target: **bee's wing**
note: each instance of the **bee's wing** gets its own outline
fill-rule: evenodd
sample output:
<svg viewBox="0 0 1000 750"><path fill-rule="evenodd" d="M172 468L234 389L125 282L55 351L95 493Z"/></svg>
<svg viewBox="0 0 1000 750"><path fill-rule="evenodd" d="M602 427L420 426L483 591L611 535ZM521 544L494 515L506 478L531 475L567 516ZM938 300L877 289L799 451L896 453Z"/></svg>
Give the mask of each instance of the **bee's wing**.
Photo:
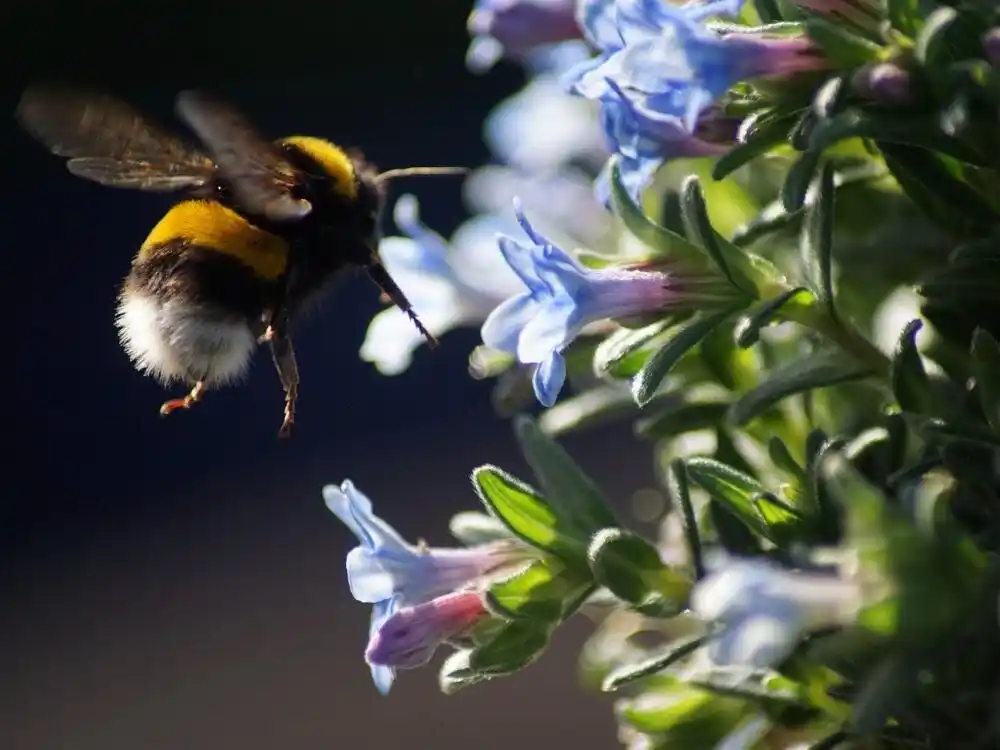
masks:
<svg viewBox="0 0 1000 750"><path fill-rule="evenodd" d="M148 190L170 190L203 185L213 178L214 166L209 158L188 146L180 139L154 126L127 104L105 94L80 91L53 85L34 85L24 92L17 108L16 117L24 129L56 155L69 157L68 167L72 173L105 185Z"/></svg>
<svg viewBox="0 0 1000 750"><path fill-rule="evenodd" d="M177 97L176 112L200 138L244 209L277 221L299 219L311 212L311 206L308 201L295 198L292 193L299 180L296 170L273 144L265 140L242 115L232 107L196 91L184 91Z"/></svg>

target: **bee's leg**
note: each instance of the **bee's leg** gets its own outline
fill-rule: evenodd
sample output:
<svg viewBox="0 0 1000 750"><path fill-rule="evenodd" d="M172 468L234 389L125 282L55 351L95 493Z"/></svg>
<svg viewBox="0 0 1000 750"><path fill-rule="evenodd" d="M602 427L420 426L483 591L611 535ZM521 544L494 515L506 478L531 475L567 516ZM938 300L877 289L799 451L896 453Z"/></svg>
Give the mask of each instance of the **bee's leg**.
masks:
<svg viewBox="0 0 1000 750"><path fill-rule="evenodd" d="M278 317L275 325L269 326L270 336L269 341L275 366L285 392L284 418L279 433L279 437L287 437L294 422L294 412L299 389L300 379L293 347L286 330L287 322L287 316Z"/></svg>
<svg viewBox="0 0 1000 750"><path fill-rule="evenodd" d="M161 405L160 412L161 416L166 416L178 409L186 409L201 400L205 391L205 385L203 381L198 381L187 395L181 398L168 400Z"/></svg>

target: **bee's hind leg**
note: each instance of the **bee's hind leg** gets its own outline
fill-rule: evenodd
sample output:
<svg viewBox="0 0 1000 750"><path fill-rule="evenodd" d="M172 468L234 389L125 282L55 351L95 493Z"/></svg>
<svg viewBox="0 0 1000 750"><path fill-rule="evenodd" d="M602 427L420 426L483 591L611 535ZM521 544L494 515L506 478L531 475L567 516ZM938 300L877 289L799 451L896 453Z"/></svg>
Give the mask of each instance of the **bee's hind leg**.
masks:
<svg viewBox="0 0 1000 750"><path fill-rule="evenodd" d="M284 418L278 433L279 437L287 437L290 433L294 420L295 405L298 396L300 380L299 373L292 343L287 334L287 315L281 315L268 329L268 335L267 340L270 346L275 366L285 392Z"/></svg>
<svg viewBox="0 0 1000 750"><path fill-rule="evenodd" d="M166 416L178 409L187 409L202 399L205 391L205 385L204 381L198 381L187 395L181 398L168 400L161 405L160 410L161 416Z"/></svg>

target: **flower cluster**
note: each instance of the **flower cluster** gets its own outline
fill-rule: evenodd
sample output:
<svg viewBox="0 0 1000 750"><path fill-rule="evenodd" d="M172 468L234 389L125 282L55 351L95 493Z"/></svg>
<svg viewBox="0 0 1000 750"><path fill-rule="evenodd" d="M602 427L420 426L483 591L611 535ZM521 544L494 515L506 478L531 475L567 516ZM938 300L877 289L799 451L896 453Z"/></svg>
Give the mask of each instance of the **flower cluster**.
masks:
<svg viewBox="0 0 1000 750"><path fill-rule="evenodd" d="M472 216L447 239L422 223L414 196L400 198L393 213L400 235L383 238L378 253L435 336L460 327L478 328L482 344L470 354L470 371L498 377L495 393L523 392L524 400L498 408L503 416L540 407L540 416L514 415L514 434L535 481L528 483L489 463L472 470L472 486L483 508L453 518L454 549L410 544L372 512L372 503L349 482L323 490L327 505L360 541L345 559L351 593L373 609L365 657L378 690L387 692L398 670L425 667L442 646L451 650L439 673L446 694L528 668L579 611L598 623L579 660L586 685L612 694L622 742L632 748L987 747L1000 736L993 712L1000 657L995 560L1000 548L1000 272L1000 169L994 123L1000 115L1000 9L983 2L882 3L875 0L479 0L470 14L468 67L482 74L502 59L525 68L527 83L490 113L483 132L497 162L474 171L465 185ZM634 515L661 522L660 537L648 540L623 519L624 498L609 498L557 441L564 432L630 420L636 448L651 443L659 488L635 488ZM360 356L388 376L404 373L421 343L399 310L387 308L372 320Z"/></svg>

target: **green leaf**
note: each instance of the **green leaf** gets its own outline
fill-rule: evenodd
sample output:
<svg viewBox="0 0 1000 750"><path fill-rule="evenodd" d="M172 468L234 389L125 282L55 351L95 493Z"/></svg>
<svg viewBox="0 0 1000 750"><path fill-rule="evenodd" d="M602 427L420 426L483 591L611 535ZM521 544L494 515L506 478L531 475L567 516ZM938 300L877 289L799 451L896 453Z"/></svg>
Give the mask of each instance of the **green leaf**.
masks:
<svg viewBox="0 0 1000 750"><path fill-rule="evenodd" d="M989 425L996 431L1000 431L1000 346L990 333L978 327L973 334L971 353L973 370L976 382L976 390L983 413Z"/></svg>
<svg viewBox="0 0 1000 750"><path fill-rule="evenodd" d="M705 258L704 252L680 235L652 221L632 200L621 179L620 165L618 156L612 157L610 174L611 200L613 210L622 220L627 230L648 247L658 254L674 258L701 261Z"/></svg>
<svg viewBox="0 0 1000 750"><path fill-rule="evenodd" d="M568 614L568 609L578 604L583 594L594 585L577 571L570 570L553 558L547 558L534 561L513 576L493 584L486 593L485 602L491 611L508 619L525 619L557 623Z"/></svg>
<svg viewBox="0 0 1000 750"><path fill-rule="evenodd" d="M542 431L531 417L523 415L514 419L513 424L516 438L527 462L532 469L550 506L565 524L579 530L588 537L605 527L617 525L617 520L597 485L556 441Z"/></svg>
<svg viewBox="0 0 1000 750"><path fill-rule="evenodd" d="M476 511L464 511L453 516L449 524L449 530L454 537L464 544L473 545L488 543L511 538L511 533L504 523L490 515Z"/></svg>
<svg viewBox="0 0 1000 750"><path fill-rule="evenodd" d="M768 535L780 546L785 546L796 541L797 533L802 527L802 518L799 513L771 493L765 492L754 497L752 501L754 507L768 529Z"/></svg>
<svg viewBox="0 0 1000 750"><path fill-rule="evenodd" d="M709 220L707 209L697 176L692 174L684 180L681 189L681 207L683 220L688 236L697 240L733 286L751 297L756 297L756 285L746 273L743 251L719 235L712 226Z"/></svg>
<svg viewBox="0 0 1000 750"><path fill-rule="evenodd" d="M688 485L688 480L684 459L673 459L666 469L664 479L671 498L676 506L680 509L685 538L695 577L699 580L705 576L706 572L703 559L701 539L698 522L690 496Z"/></svg>
<svg viewBox="0 0 1000 750"><path fill-rule="evenodd" d="M757 509L755 500L767 492L756 479L714 459L699 457L691 457L684 462L688 477L719 502L748 528L760 536L776 543L784 533L783 529L772 529Z"/></svg>
<svg viewBox="0 0 1000 750"><path fill-rule="evenodd" d="M815 200L806 213L801 241L803 265L812 289L817 299L826 309L832 320L836 321L838 317L834 301L832 275L832 262L835 188L833 167L828 163L823 166L817 185L817 192Z"/></svg>
<svg viewBox="0 0 1000 750"><path fill-rule="evenodd" d="M495 466L486 465L473 470L472 477L474 488L489 512L505 524L512 533L527 543L566 560L584 561L589 536L567 525L534 489Z"/></svg>
<svg viewBox="0 0 1000 750"><path fill-rule="evenodd" d="M851 89L847 76L842 75L831 77L817 90L812 103L812 110L819 119L826 119L838 114L849 100L851 95Z"/></svg>
<svg viewBox="0 0 1000 750"><path fill-rule="evenodd" d="M640 731L660 735L664 747L675 748L714 748L751 709L745 702L739 699L715 695L710 692L680 684L673 686L664 686L630 700L624 700L619 703L618 712L623 721Z"/></svg>
<svg viewBox="0 0 1000 750"><path fill-rule="evenodd" d="M469 657L469 669L490 675L508 674L526 666L538 658L547 647L550 637L550 629L529 620L515 620L508 623L491 642L473 650Z"/></svg>
<svg viewBox="0 0 1000 750"><path fill-rule="evenodd" d="M684 575L664 565L657 550L648 542L634 533L618 528L607 528L595 535L588 551L588 561L596 581L638 611L652 617L673 617L683 611L693 583Z"/></svg>
<svg viewBox="0 0 1000 750"><path fill-rule="evenodd" d="M786 444L778 436L771 436L768 441L768 455L772 463L779 469L800 481L806 480L806 472L804 467L800 465L792 455Z"/></svg>
<svg viewBox="0 0 1000 750"><path fill-rule="evenodd" d="M670 371L685 354L692 349L711 331L734 313L739 308L735 306L710 314L700 314L678 331L655 352L651 356L632 380L632 388L633 398L640 407L645 406L654 396L659 386Z"/></svg>
<svg viewBox="0 0 1000 750"><path fill-rule="evenodd" d="M465 688L491 679L492 675L482 673L470 668L469 664L472 651L467 649L453 652L443 663L439 673L439 687L444 695L452 695Z"/></svg>
<svg viewBox="0 0 1000 750"><path fill-rule="evenodd" d="M789 131L797 118L793 115L769 117L767 111L753 116L750 124L744 123L739 141L716 161L712 171L712 177L716 180L723 180L733 172L747 163L769 151L776 146L786 142Z"/></svg>
<svg viewBox="0 0 1000 750"><path fill-rule="evenodd" d="M810 148L802 153L790 167L781 188L781 203L787 213L794 213L800 210L804 205L810 184L822 157L822 150L817 148Z"/></svg>
<svg viewBox="0 0 1000 750"><path fill-rule="evenodd" d="M933 396L929 380L921 358L916 346L916 336L923 326L923 322L917 318L906 324L898 339L891 364L891 372L890 377L892 389L898 403L903 410L918 413L934 409L932 404Z"/></svg>
<svg viewBox="0 0 1000 750"><path fill-rule="evenodd" d="M918 30L923 23L923 19L927 12L925 6L930 4L929 0L887 0L887 6L888 16L892 26L894 28L911 38L915 37Z"/></svg>
<svg viewBox="0 0 1000 750"><path fill-rule="evenodd" d="M728 417L731 424L739 426L746 424L769 408L787 397L817 388L827 387L866 377L871 371L850 361L838 350L825 350L791 362L771 370L759 386L744 394L729 408Z"/></svg>
<svg viewBox="0 0 1000 750"><path fill-rule="evenodd" d="M602 684L602 692L613 692L624 686L663 671L691 654L708 640L703 634L675 640L669 646L639 663L626 665L615 669L607 674Z"/></svg>
<svg viewBox="0 0 1000 750"><path fill-rule="evenodd" d="M607 374L618 375L617 367L622 361L657 337L668 329L673 322L669 320L661 320L648 326L638 329L621 329L616 331L603 340L596 348L594 353L593 368L595 375L600 376Z"/></svg>
<svg viewBox="0 0 1000 750"><path fill-rule="evenodd" d="M737 344L740 348L748 348L757 343L762 329L774 322L780 322L780 318L776 321L782 307L796 299L807 296L809 292L803 287L796 287L786 291L774 298L762 301L750 308L739 320L734 329L734 337Z"/></svg>
<svg viewBox="0 0 1000 750"><path fill-rule="evenodd" d="M811 17L805 23L808 34L819 46L827 58L839 68L854 68L869 62L879 61L882 50L880 46L850 31L842 25L835 24L818 17Z"/></svg>

